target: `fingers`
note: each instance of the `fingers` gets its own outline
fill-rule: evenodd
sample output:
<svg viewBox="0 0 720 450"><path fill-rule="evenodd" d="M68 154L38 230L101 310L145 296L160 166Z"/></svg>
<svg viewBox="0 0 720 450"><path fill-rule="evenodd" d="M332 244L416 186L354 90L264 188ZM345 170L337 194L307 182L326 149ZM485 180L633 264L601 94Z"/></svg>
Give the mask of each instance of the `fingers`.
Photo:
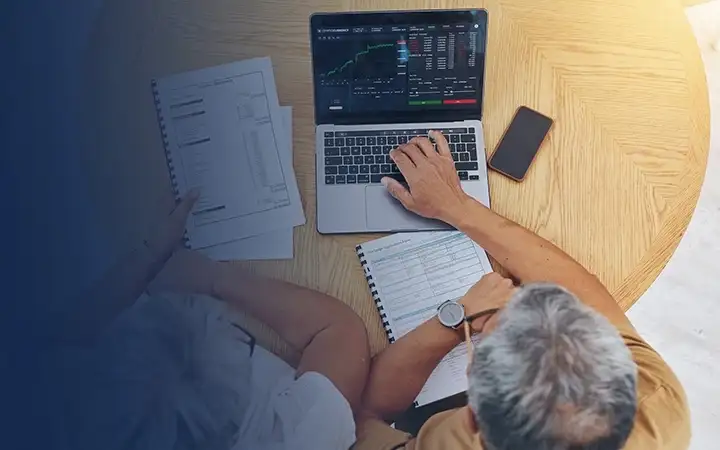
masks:
<svg viewBox="0 0 720 450"><path fill-rule="evenodd" d="M192 189L183 197L170 214L174 219L182 221L184 223L193 207L196 202L200 196L200 193L198 189Z"/></svg>
<svg viewBox="0 0 720 450"><path fill-rule="evenodd" d="M398 148L401 152L405 153L412 161L415 166L419 166L427 162L427 158L421 149L412 141L407 144L403 145Z"/></svg>
<svg viewBox="0 0 720 450"><path fill-rule="evenodd" d="M391 151L390 155L393 161L398 167L403 175L407 178L409 172L413 170L416 166L415 165L408 155L399 148L398 148Z"/></svg>
<svg viewBox="0 0 720 450"><path fill-rule="evenodd" d="M409 144L415 145L421 150L425 157L431 158L437 155L437 154L432 143L429 139L422 137L415 137L409 141Z"/></svg>
<svg viewBox="0 0 720 450"><path fill-rule="evenodd" d="M405 186L404 186L396 180L392 178L388 177L382 177L381 182L392 196L399 201L402 205L408 209L411 209L413 205L413 200L412 196Z"/></svg>
<svg viewBox="0 0 720 450"><path fill-rule="evenodd" d="M492 286L511 287L514 285L511 279L507 278L496 272L492 272L483 276L482 278L487 284Z"/></svg>
<svg viewBox="0 0 720 450"><path fill-rule="evenodd" d="M488 280L489 281L497 282L505 278L497 272L492 272L483 276L483 278Z"/></svg>
<svg viewBox="0 0 720 450"><path fill-rule="evenodd" d="M436 143L437 151L441 156L445 156L451 158L451 154L448 143L446 139L442 133L438 131L431 131L430 135Z"/></svg>

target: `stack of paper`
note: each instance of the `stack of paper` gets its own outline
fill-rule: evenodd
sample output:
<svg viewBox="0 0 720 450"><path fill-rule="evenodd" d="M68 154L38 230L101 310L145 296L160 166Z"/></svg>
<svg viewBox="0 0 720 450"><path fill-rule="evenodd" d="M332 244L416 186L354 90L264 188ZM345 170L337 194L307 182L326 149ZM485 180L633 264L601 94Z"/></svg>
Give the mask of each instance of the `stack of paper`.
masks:
<svg viewBox="0 0 720 450"><path fill-rule="evenodd" d="M274 259L293 259L293 227L287 229L279 230L264 234L249 237L201 249L204 254L216 260L251 260ZM284 150L292 162L292 107L281 107L283 120L283 126L282 130L288 137L288 144Z"/></svg>
<svg viewBox="0 0 720 450"><path fill-rule="evenodd" d="M181 196L190 189L199 188L201 195L187 223L188 245L216 259L272 259L293 258L293 227L306 223L293 168L291 108L280 108L270 58L259 58L170 76L153 82L154 95L171 177L176 195Z"/></svg>

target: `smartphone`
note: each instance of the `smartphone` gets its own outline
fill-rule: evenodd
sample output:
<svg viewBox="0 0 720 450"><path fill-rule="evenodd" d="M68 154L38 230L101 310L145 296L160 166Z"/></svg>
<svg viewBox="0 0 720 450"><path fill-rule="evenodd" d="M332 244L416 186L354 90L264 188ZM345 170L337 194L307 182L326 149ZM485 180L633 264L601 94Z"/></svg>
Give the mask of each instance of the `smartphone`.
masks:
<svg viewBox="0 0 720 450"><path fill-rule="evenodd" d="M516 181L522 181L534 159L542 143L553 125L553 120L546 116L525 106L520 106L516 112L514 117L497 146L489 161L488 166Z"/></svg>

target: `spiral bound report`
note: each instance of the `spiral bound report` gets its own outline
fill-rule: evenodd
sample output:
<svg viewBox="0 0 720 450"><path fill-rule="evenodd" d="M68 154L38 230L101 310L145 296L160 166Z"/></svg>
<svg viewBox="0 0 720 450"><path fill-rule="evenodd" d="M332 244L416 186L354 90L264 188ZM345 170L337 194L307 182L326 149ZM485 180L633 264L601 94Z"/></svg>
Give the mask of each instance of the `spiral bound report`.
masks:
<svg viewBox="0 0 720 450"><path fill-rule="evenodd" d="M279 106L271 59L255 58L185 72L149 80L174 194L179 197L194 189L200 193L186 225L187 244L194 249L200 250L299 226L306 222L293 165L291 130L286 126L283 109Z"/></svg>
<svg viewBox="0 0 720 450"><path fill-rule="evenodd" d="M356 246L356 251L358 256L366 278L372 298L380 315L383 327L390 343L395 342L396 338L390 326L387 315L385 311L385 308L379 295L376 285L373 280L373 276L371 273L363 252L361 245Z"/></svg>
<svg viewBox="0 0 720 450"><path fill-rule="evenodd" d="M168 138L166 123L162 112L160 96L157 84L157 80L153 79L151 82L151 86L156 113L161 135L166 161L168 168L172 190L176 201L180 200L181 196L178 185L172 155L169 148L170 144ZM189 237L186 230L183 239L185 247L189 248L191 247Z"/></svg>
<svg viewBox="0 0 720 450"><path fill-rule="evenodd" d="M397 233L356 246L356 252L362 266L369 290L378 311L389 342L394 343L435 316L439 305L445 301L460 298L484 275L492 270L485 251L462 233L455 231ZM421 406L457 394L467 389L467 378L465 374L467 362L467 346L463 343L453 349L443 358L429 377L416 399L415 406Z"/></svg>

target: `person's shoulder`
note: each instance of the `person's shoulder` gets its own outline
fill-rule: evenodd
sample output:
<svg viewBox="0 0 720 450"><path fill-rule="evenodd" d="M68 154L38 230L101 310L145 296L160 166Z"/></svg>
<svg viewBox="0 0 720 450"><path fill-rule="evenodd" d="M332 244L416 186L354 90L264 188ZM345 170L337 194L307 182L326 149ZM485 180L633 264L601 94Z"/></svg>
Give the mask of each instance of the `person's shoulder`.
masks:
<svg viewBox="0 0 720 450"><path fill-rule="evenodd" d="M684 391L678 379L672 370L659 353L650 346L638 333L633 326L618 326L618 330L623 340L630 351L638 370L638 405L665 392L671 392L676 399L684 405L685 401Z"/></svg>
<svg viewBox="0 0 720 450"><path fill-rule="evenodd" d="M634 428L625 447L626 450L647 449L678 450L688 448L690 438L690 416L687 401L683 387L671 368L655 350L630 326L619 326L619 331L637 366L637 410Z"/></svg>
<svg viewBox="0 0 720 450"><path fill-rule="evenodd" d="M473 424L468 406L439 413L431 417L423 426L420 430L414 445L414 450L426 450L444 448L450 448L458 450L482 449L477 432Z"/></svg>

